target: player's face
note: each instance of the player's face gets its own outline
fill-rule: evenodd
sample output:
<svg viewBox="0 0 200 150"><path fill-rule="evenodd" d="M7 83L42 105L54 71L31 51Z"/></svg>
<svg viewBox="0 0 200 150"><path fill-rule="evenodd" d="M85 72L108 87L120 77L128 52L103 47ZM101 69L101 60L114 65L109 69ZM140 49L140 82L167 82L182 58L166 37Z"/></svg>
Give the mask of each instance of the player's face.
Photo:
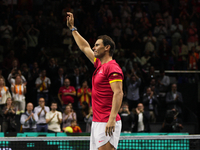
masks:
<svg viewBox="0 0 200 150"><path fill-rule="evenodd" d="M105 51L105 47L103 43L103 40L102 39L98 39L95 44L93 48L94 54L95 57L98 58L102 58L104 55Z"/></svg>

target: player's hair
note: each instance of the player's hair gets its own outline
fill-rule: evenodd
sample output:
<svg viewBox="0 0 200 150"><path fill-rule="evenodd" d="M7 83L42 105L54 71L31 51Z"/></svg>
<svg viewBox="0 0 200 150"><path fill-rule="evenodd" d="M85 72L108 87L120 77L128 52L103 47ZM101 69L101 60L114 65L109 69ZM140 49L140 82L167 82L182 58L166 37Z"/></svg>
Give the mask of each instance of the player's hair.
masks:
<svg viewBox="0 0 200 150"><path fill-rule="evenodd" d="M102 39L103 41L104 46L110 45L110 49L109 53L110 57L111 55L112 57L115 50L115 43L112 39L112 38L106 35L101 35L100 37L99 35L97 39Z"/></svg>

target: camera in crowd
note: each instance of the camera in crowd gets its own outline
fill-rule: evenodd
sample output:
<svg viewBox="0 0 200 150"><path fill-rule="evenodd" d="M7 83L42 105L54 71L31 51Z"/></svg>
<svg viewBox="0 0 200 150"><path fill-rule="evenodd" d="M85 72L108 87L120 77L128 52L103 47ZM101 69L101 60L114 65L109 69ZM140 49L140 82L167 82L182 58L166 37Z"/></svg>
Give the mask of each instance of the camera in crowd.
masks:
<svg viewBox="0 0 200 150"><path fill-rule="evenodd" d="M177 117L179 113L176 109L171 109L173 110L168 110L165 118L165 121L161 130L163 132L180 132L181 129L183 129L183 126L178 122Z"/></svg>

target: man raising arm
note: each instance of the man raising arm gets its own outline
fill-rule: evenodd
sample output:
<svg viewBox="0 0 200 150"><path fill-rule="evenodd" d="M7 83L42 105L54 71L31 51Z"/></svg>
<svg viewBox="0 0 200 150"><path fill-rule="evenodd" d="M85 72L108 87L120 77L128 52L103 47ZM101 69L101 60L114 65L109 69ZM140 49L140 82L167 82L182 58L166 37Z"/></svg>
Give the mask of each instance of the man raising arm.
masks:
<svg viewBox="0 0 200 150"><path fill-rule="evenodd" d="M117 149L119 139L121 130L121 119L118 114L121 104L123 95L122 86L122 82L124 77L121 69L119 65L112 58L115 48L115 43L110 37L106 35L102 35L98 37L93 48L91 49L87 41L79 34L77 30L74 26L74 19L72 13L67 13L67 25L70 29L75 40L80 49L88 58L94 65L95 69L92 79L92 100L93 118L91 131L90 142L90 150L112 150Z"/></svg>

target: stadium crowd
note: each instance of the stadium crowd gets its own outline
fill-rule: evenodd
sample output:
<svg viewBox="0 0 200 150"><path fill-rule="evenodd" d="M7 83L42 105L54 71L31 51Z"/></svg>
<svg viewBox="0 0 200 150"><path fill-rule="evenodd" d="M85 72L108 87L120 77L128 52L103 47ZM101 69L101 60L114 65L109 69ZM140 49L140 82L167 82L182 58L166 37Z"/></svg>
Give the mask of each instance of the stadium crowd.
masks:
<svg viewBox="0 0 200 150"><path fill-rule="evenodd" d="M119 1L113 0L108 1L88 0L39 0L29 1L31 0L8 1L0 0L0 95L1 113L3 118L2 127L2 132L11 131L16 131L15 115L20 115L20 121L23 132L33 131L44 132L69 132L66 127L71 126L74 132L90 132L90 127L92 119L91 99L92 89L91 84L92 74L94 67L81 52L73 39L71 32L66 25L66 12L72 12L75 17L75 24L81 34L89 43L92 48L98 35L106 34L112 37L116 44L116 50L114 54L114 58L119 64L125 76L124 83L124 97L122 106L119 112L123 122L122 132L151 132L149 123L164 122L161 131L166 132L172 130L167 126L175 122L177 125L176 132L182 130L182 111L183 101L182 94L177 91L177 83L193 83L199 80L198 75L190 76L178 76L176 81L172 81L170 77L165 74L165 70L199 70L199 54L200 50L198 37L200 30L200 2L196 0L176 0L172 1L166 0L135 1L123 0ZM167 118L159 120L160 112L158 111L166 105L165 111ZM159 69L159 74L154 71ZM79 124L83 124L80 129Z"/></svg>

